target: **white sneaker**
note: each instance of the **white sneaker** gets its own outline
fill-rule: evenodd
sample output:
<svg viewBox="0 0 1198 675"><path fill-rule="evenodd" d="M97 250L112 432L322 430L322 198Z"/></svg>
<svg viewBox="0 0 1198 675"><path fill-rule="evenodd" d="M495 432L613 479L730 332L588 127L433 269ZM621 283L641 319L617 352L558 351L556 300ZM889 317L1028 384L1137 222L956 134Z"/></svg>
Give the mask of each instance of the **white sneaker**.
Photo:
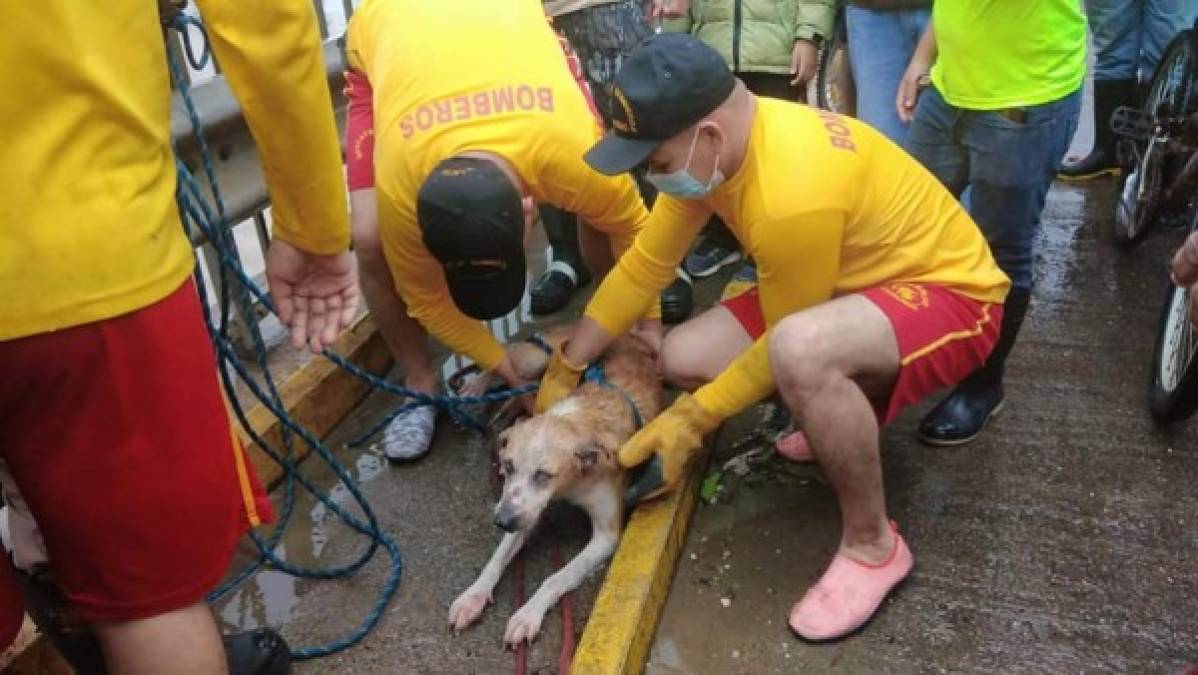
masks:
<svg viewBox="0 0 1198 675"><path fill-rule="evenodd" d="M410 410L397 416L385 429L382 446L385 455L391 463L405 463L415 461L422 458L429 452L435 428L437 410L431 406L422 406Z"/></svg>

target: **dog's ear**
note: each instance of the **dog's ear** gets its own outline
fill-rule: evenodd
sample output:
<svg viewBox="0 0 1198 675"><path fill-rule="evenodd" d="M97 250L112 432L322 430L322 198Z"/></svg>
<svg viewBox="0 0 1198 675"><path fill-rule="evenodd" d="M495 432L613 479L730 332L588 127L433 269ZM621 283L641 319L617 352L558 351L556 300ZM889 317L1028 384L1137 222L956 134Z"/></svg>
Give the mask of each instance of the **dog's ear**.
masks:
<svg viewBox="0 0 1198 675"><path fill-rule="evenodd" d="M602 450L600 447L594 444L586 444L579 448L575 452L575 460L581 474L587 474L594 468L599 461Z"/></svg>

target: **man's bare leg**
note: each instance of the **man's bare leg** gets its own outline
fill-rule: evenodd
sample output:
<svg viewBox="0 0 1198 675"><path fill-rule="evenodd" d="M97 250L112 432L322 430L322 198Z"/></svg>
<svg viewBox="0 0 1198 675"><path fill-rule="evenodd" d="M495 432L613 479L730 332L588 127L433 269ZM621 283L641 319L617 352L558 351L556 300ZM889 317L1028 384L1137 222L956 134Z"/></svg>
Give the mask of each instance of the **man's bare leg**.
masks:
<svg viewBox="0 0 1198 675"><path fill-rule="evenodd" d="M842 512L843 528L841 550L855 559L867 562L883 561L894 546L886 514L880 462L878 423L864 386L873 394L885 395L891 387L900 365L897 342L890 322L878 307L862 296L849 295L788 317L778 323L770 339L771 361L781 396L801 425L820 464L835 489Z"/></svg>
<svg viewBox="0 0 1198 675"><path fill-rule="evenodd" d="M384 255L377 223L377 208L373 189L350 192L352 237L359 268L360 288L377 327L403 374L405 388L434 395L438 388L438 375L433 365L426 332L420 324L408 315L407 307L400 297ZM435 429L436 411L433 407L423 406L408 411L394 418L384 432L382 446L384 454L390 461L400 463L414 461L426 455L430 448Z"/></svg>
<svg viewBox="0 0 1198 675"><path fill-rule="evenodd" d="M841 509L842 533L839 549L830 566L790 612L789 625L799 636L812 640L834 640L855 631L871 617L894 586L909 574L914 558L886 516L876 417L868 396L884 396L890 392L900 367L899 349L891 324L883 312L867 298L849 295L790 316L779 322L770 336L770 358L780 394L806 434L815 457L834 488Z"/></svg>
<svg viewBox="0 0 1198 675"><path fill-rule="evenodd" d="M578 223L577 241L582 258L589 270L593 279L600 281L614 265L615 259L608 235L588 225L580 219Z"/></svg>
<svg viewBox="0 0 1198 675"><path fill-rule="evenodd" d="M207 604L202 601L188 607L145 619L116 623L99 623L95 625L95 631L105 655L108 672L129 675L207 675L227 673L225 649L210 609Z"/></svg>
<svg viewBox="0 0 1198 675"><path fill-rule="evenodd" d="M427 393L435 393L437 386L437 374L432 362L426 332L420 324L408 315L406 306L397 293L395 283L385 259L377 224L377 209L374 189L352 191L350 195L352 235L359 268L360 285L369 310L385 342L402 370L405 387Z"/></svg>
<svg viewBox="0 0 1198 675"><path fill-rule="evenodd" d="M752 346L753 340L730 311L721 305L716 305L698 316L682 323L667 333L662 350L663 374L668 383L681 389L692 391L714 379L738 356Z"/></svg>

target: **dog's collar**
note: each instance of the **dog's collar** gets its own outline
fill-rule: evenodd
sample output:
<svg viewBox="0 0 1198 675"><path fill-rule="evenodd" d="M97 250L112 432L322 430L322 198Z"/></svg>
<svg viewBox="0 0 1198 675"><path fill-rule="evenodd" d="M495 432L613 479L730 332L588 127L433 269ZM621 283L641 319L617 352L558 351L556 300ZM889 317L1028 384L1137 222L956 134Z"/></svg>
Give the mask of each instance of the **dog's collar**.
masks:
<svg viewBox="0 0 1198 675"><path fill-rule="evenodd" d="M588 366L583 375L584 382L590 382L614 390L628 403L631 410L635 429L639 430L643 427L644 421L638 406L632 397L622 388L610 382L607 378L601 361L595 361Z"/></svg>
<svg viewBox="0 0 1198 675"><path fill-rule="evenodd" d="M526 338L525 341L538 347L547 354L551 354L554 352L554 348L538 333L534 333Z"/></svg>

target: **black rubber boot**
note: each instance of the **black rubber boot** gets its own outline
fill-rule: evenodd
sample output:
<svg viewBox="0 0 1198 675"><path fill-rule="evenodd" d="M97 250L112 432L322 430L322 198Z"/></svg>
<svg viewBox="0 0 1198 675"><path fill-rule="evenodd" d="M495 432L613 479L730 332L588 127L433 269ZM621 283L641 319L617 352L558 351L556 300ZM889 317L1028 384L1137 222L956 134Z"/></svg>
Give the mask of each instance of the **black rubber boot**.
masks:
<svg viewBox="0 0 1198 675"><path fill-rule="evenodd" d="M590 283L590 273L581 260L577 236L578 220L574 214L549 205L541 205L539 209L542 222L545 228L548 241L552 247L553 261L531 291L531 310L534 315L541 315L555 312L565 307L576 290Z"/></svg>
<svg viewBox="0 0 1198 675"><path fill-rule="evenodd" d="M1106 175L1117 176L1120 172L1116 148L1118 139L1110 127L1110 120L1115 110L1121 106L1132 105L1136 95L1136 79L1119 79L1117 80L1094 80L1094 129L1095 137L1092 149L1086 157L1063 165L1058 174L1061 179L1072 181L1088 180Z"/></svg>
<svg viewBox="0 0 1198 675"><path fill-rule="evenodd" d="M677 271L678 277L661 293L661 317L664 324L671 325L679 323L689 318L693 310L693 292L692 283L685 271L680 268Z"/></svg>
<svg viewBox="0 0 1198 675"><path fill-rule="evenodd" d="M45 567L30 573L14 568L14 574L22 590L27 612L39 629L79 675L107 675L106 663L98 640L91 626L77 616ZM271 628L260 629L223 636L229 675L285 675L290 672L290 650L284 639Z"/></svg>
<svg viewBox="0 0 1198 675"><path fill-rule="evenodd" d="M985 364L967 378L951 393L926 415L920 425L918 433L920 440L931 445L942 446L962 445L973 441L980 433L988 421L1001 410L1005 398L1002 383L1006 360L1016 340L1028 308L1031 289L1012 289L1009 294L1005 305L1000 335L992 352Z"/></svg>

